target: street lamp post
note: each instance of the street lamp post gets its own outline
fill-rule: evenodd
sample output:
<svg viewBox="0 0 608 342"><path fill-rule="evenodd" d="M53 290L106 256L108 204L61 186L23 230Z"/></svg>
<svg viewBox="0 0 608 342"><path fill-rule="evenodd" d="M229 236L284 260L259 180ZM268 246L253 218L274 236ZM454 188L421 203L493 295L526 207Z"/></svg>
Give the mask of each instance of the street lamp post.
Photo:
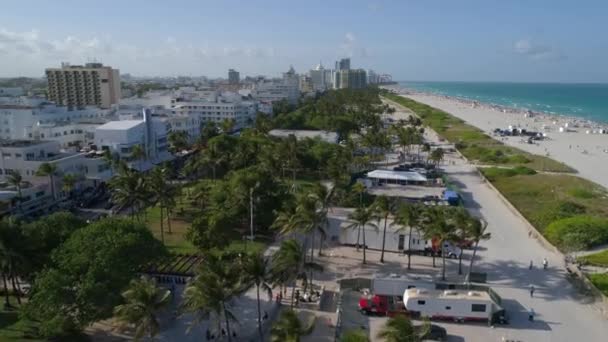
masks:
<svg viewBox="0 0 608 342"><path fill-rule="evenodd" d="M250 240L252 241L254 240L253 223L253 192L254 188L252 187L249 192L250 202Z"/></svg>
<svg viewBox="0 0 608 342"><path fill-rule="evenodd" d="M259 182L257 182L254 186L249 189L250 219L250 240L254 242L254 236L253 211L253 193L255 189L259 186Z"/></svg>

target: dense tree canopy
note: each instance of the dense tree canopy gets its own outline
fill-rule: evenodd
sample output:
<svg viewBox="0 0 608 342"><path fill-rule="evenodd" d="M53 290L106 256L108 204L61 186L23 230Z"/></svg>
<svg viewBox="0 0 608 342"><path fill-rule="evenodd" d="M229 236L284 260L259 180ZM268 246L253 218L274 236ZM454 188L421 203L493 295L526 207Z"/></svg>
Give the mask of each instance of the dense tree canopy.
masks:
<svg viewBox="0 0 608 342"><path fill-rule="evenodd" d="M26 317L40 323L40 333L48 337L78 331L94 321L109 317L113 309L121 300L121 292L141 268L145 264L165 255L166 251L163 245L155 239L146 227L123 219L105 219L78 230L53 252L51 265L38 276L33 284L31 297L23 312Z"/></svg>

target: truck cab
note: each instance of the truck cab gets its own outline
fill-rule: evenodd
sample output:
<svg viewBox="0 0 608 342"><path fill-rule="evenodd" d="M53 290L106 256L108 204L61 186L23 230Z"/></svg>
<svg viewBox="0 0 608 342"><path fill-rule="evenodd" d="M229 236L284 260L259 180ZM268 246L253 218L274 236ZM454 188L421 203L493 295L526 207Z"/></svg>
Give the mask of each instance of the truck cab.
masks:
<svg viewBox="0 0 608 342"><path fill-rule="evenodd" d="M363 313L367 315L376 315L387 316L391 317L397 314L406 312L402 300L399 299L399 297L392 296L374 295L365 295L360 298L359 303L359 310Z"/></svg>

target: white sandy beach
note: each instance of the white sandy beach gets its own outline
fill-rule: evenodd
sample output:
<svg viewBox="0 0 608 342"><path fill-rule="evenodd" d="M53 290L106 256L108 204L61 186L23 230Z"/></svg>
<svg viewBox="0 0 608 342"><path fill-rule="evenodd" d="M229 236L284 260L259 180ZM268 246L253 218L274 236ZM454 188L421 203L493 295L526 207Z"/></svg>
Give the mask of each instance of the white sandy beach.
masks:
<svg viewBox="0 0 608 342"><path fill-rule="evenodd" d="M507 110L488 105L480 104L474 104L470 101L466 101L442 96L426 94L406 94L405 96L417 101L445 111L462 119L468 123L481 129L491 135L493 130L497 128L505 129L510 126L524 128L529 131L545 132L548 138L535 144L529 144L521 137L496 138L501 139L507 144L535 154L545 155L565 163L578 171L581 177L588 179L608 188L608 134L593 133L606 126L604 125L568 117L543 114L536 114L531 117L525 113ZM569 132L559 132L560 127L565 127L567 122Z"/></svg>

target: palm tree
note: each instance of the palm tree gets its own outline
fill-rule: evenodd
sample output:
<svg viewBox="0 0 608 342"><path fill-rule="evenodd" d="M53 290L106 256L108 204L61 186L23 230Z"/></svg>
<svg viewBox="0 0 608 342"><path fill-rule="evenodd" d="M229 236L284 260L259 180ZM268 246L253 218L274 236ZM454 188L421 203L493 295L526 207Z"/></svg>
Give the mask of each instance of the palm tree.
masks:
<svg viewBox="0 0 608 342"><path fill-rule="evenodd" d="M234 119L230 118L231 119L224 119L221 123L221 125L222 133L227 134L231 132L234 128L236 124L236 122Z"/></svg>
<svg viewBox="0 0 608 342"><path fill-rule="evenodd" d="M367 190L365 186L360 182L356 182L352 187L352 191L355 193L359 195L359 207L363 207L363 196ZM359 229L357 233L357 243L356 247L357 251L359 250L360 238L361 229Z"/></svg>
<svg viewBox="0 0 608 342"><path fill-rule="evenodd" d="M163 288L157 287L155 281L147 277L143 277L131 281L128 289L121 294L125 303L114 307L114 314L119 321L125 325L135 325L135 340L138 340L147 335L152 339L159 331L159 324L157 316L158 312L170 303L171 296L171 292Z"/></svg>
<svg viewBox="0 0 608 342"><path fill-rule="evenodd" d="M373 209L378 217L378 219L382 218L384 220L384 224L380 262L384 263L385 242L386 238L386 233L388 222L388 217L395 211L396 207L396 203L394 199L382 195L377 197L373 205Z"/></svg>
<svg viewBox="0 0 608 342"><path fill-rule="evenodd" d="M445 261L446 257L445 246L445 242L458 240L457 230L451 216L452 212L447 212L449 208L443 208L433 207L432 210L427 211L430 220L427 224L426 229L426 234L428 238L435 239L441 248L442 266L442 280L445 280L446 266Z"/></svg>
<svg viewBox="0 0 608 342"><path fill-rule="evenodd" d="M422 152L428 153L427 154L427 159L425 163L426 164L428 164L428 162L430 159L429 151L430 153L431 151L431 145L428 143L423 143L422 148Z"/></svg>
<svg viewBox="0 0 608 342"><path fill-rule="evenodd" d="M279 249L272 257L272 270L271 270L273 282L276 284L285 285L292 282L291 307L293 307L295 290L295 281L302 269L304 262L304 251L298 242L294 239L289 239L282 242Z"/></svg>
<svg viewBox="0 0 608 342"><path fill-rule="evenodd" d="M413 231L415 229L417 230L421 220L423 217L423 209L420 205L414 204L409 204L403 203L399 208L396 214L396 219L397 223L403 227L409 227L408 242L408 264L407 269L410 270L411 268L411 259L412 251L411 246Z"/></svg>
<svg viewBox="0 0 608 342"><path fill-rule="evenodd" d="M369 339L365 330L359 329L354 329L346 331L342 336L341 335L340 342L369 342Z"/></svg>
<svg viewBox="0 0 608 342"><path fill-rule="evenodd" d="M479 242L483 240L487 240L491 238L491 233L486 231L488 225L486 221L482 219L474 219L471 224L467 227L469 231L469 235L475 243L472 257L471 258L468 275L469 280L473 269L473 264L476 254Z"/></svg>
<svg viewBox="0 0 608 342"><path fill-rule="evenodd" d="M187 131L171 131L168 135L168 141L170 146L170 150L174 153L187 149L189 144L189 137Z"/></svg>
<svg viewBox="0 0 608 342"><path fill-rule="evenodd" d="M466 209L459 207L453 212L452 217L457 228L458 240L461 242L465 242L468 237L470 231L469 226L474 223L474 220ZM462 273L462 263L463 253L461 252L459 256L458 274L461 275Z"/></svg>
<svg viewBox="0 0 608 342"><path fill-rule="evenodd" d="M144 145L134 145L132 149L131 154L131 158L138 161L138 168L140 172L142 168L141 162L147 157L147 156L146 152L143 146Z"/></svg>
<svg viewBox="0 0 608 342"><path fill-rule="evenodd" d="M387 342L417 342L422 341L422 337L428 332L429 323L425 322L421 330L414 326L410 319L406 315L399 314L389 319L385 324L377 335L377 339L382 339Z"/></svg>
<svg viewBox="0 0 608 342"><path fill-rule="evenodd" d="M211 254L207 254L203 262L198 269L196 275L184 291L182 306L184 312L194 314L196 323L212 318L216 321L219 333L222 320L225 324L228 338L228 342L232 340L230 326L230 322L237 322L236 315L231 311L230 304L231 300L246 291L247 287L242 285L241 278L241 272L234 260L225 260L223 255L218 256Z"/></svg>
<svg viewBox="0 0 608 342"><path fill-rule="evenodd" d="M282 140L278 147L279 153L281 156L284 164L283 166L283 170L287 169L292 171L292 175L293 189L295 189L295 182L297 170L299 168L300 164L297 154L298 148L298 143L297 138L293 135L289 135L286 139Z"/></svg>
<svg viewBox="0 0 608 342"><path fill-rule="evenodd" d="M285 310L274 324L271 329L271 342L300 342L300 336L305 335L305 329L302 324L298 317L296 312L292 310Z"/></svg>
<svg viewBox="0 0 608 342"><path fill-rule="evenodd" d="M151 172L148 179L148 185L151 191L156 198L155 203L159 204L160 216L160 226L161 240L164 244L164 213L167 212L167 219L170 220L168 213L168 208L174 204L175 200L175 189L171 184L166 181L169 179L169 172L167 168L159 166L157 166Z"/></svg>
<svg viewBox="0 0 608 342"><path fill-rule="evenodd" d="M68 199L72 198L71 197L71 194L78 179L75 174L65 174L62 179L62 189L67 195Z"/></svg>
<svg viewBox="0 0 608 342"><path fill-rule="evenodd" d="M22 196L22 192L23 180L22 176L20 172L16 170L14 170L10 172L10 173L7 177L7 182L11 185L15 187L17 191L17 200L19 204L18 206L20 211L23 215L22 201L23 197Z"/></svg>
<svg viewBox="0 0 608 342"><path fill-rule="evenodd" d="M353 221L346 229L357 229L362 232L363 248L363 264L366 264L366 248L365 230L367 226L375 230L378 230L378 226L371 221L376 221L376 217L372 208L360 207L355 210L354 212L349 215L349 219Z"/></svg>
<svg viewBox="0 0 608 342"><path fill-rule="evenodd" d="M112 201L117 204L122 208L129 206L132 219L134 220L137 212L142 209L149 199L149 193L145 178L137 171L124 167L119 170L119 174L109 182L112 194Z"/></svg>
<svg viewBox="0 0 608 342"><path fill-rule="evenodd" d="M40 165L39 168L36 173L37 176L48 176L51 189L51 192L53 200L55 200L55 188L54 177L57 173L57 168L56 164L53 164L45 162Z"/></svg>
<svg viewBox="0 0 608 342"><path fill-rule="evenodd" d="M335 185L327 187L321 183L316 183L312 190L312 196L315 196L318 201L319 207L320 212L326 214L321 216L322 220L321 224L322 226L323 232L327 232L329 221L327 217L327 213L331 210L330 206L335 194ZM322 233L319 246L318 255L321 256L325 235Z"/></svg>
<svg viewBox="0 0 608 342"><path fill-rule="evenodd" d="M314 247L315 235L318 231L322 240L326 235L325 226L327 222L327 209L322 208L321 200L313 193L301 194L298 196L297 205L295 211L295 222L294 229L301 232L307 236L306 241L310 241L310 258L309 263L314 265ZM310 274L309 278L311 289L313 285L313 275L314 267L309 268ZM308 246L308 242L304 245Z"/></svg>
<svg viewBox="0 0 608 342"><path fill-rule="evenodd" d="M444 158L444 156L445 154L443 149L439 147L432 151L430 157L431 161L437 166L441 163Z"/></svg>
<svg viewBox="0 0 608 342"><path fill-rule="evenodd" d="M264 258L263 254L258 253L248 256L248 257L245 263L244 273L245 283L250 284L254 284L256 287L256 293L258 317L258 332L260 337L260 341L264 341L262 326L262 319L260 305L260 288L268 295L270 301L272 298L272 291L270 283L270 270L268 260Z"/></svg>
<svg viewBox="0 0 608 342"><path fill-rule="evenodd" d="M4 220L0 222L0 270L2 273L2 279L4 287L5 301L5 307L10 307L8 281L10 281L19 305L21 301L20 292L18 288L18 276L23 274L24 270L28 269L28 255L31 256L33 254L26 251L29 245L26 241L26 238L21 227L8 220Z"/></svg>
<svg viewBox="0 0 608 342"><path fill-rule="evenodd" d="M104 149L102 159L108 164L110 171L110 177L112 177L114 171L118 166L120 160L118 154L112 154L112 152L108 149Z"/></svg>

